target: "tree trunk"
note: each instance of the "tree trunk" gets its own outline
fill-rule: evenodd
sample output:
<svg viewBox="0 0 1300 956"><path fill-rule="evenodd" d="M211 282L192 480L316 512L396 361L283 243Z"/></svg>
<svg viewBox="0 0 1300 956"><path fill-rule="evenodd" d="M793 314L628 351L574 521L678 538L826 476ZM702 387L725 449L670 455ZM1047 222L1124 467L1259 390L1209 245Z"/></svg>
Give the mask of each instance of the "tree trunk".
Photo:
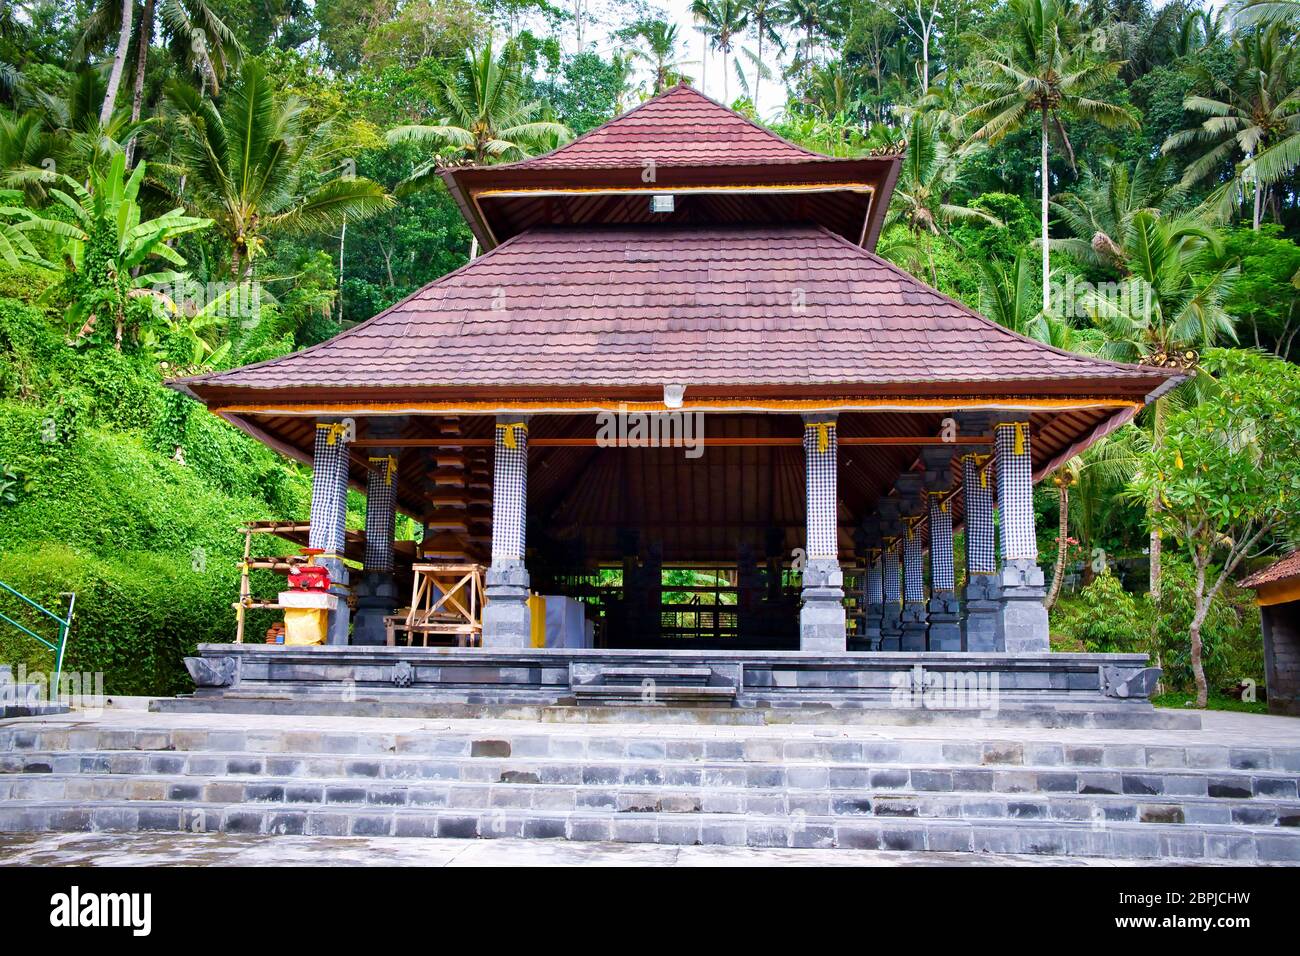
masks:
<svg viewBox="0 0 1300 956"><path fill-rule="evenodd" d="M134 9L134 0L123 0L120 32L109 80L99 120L101 127L107 126L111 119L130 44Z"/></svg>
<svg viewBox="0 0 1300 956"><path fill-rule="evenodd" d="M1189 628L1189 636L1191 644L1191 663L1196 689L1196 708L1205 709L1208 701L1208 689L1203 665L1202 654L1203 649L1201 629L1208 612L1208 601L1205 594L1205 565L1198 560L1196 571L1196 610Z"/></svg>
<svg viewBox="0 0 1300 956"><path fill-rule="evenodd" d="M1150 641L1155 660L1155 666L1163 668L1162 655L1159 640L1159 629L1162 602L1161 559L1162 540L1161 533L1156 525L1155 514L1163 509L1157 493L1150 502L1149 559L1149 593L1153 610L1150 631ZM1158 448L1163 442L1163 412L1166 399L1162 397L1155 401L1153 411L1153 445ZM1157 683L1157 693L1163 692L1163 680Z"/></svg>
<svg viewBox="0 0 1300 956"><path fill-rule="evenodd" d="M1262 216L1262 193L1261 184L1257 173L1255 181L1252 227L1254 231L1258 232L1260 228Z"/></svg>
<svg viewBox="0 0 1300 956"><path fill-rule="evenodd" d="M1050 313L1050 256L1048 242L1049 212L1049 176L1048 153L1048 112L1044 108L1041 112L1041 150L1040 163L1041 185L1041 230L1042 258L1042 305L1044 316Z"/></svg>
<svg viewBox="0 0 1300 956"><path fill-rule="evenodd" d="M338 321L341 326L344 316L343 288L344 272L344 260L346 233L346 220L345 218L341 226L338 275Z"/></svg>
<svg viewBox="0 0 1300 956"><path fill-rule="evenodd" d="M761 81L761 75L763 67L762 52L763 54L763 41L762 24L760 21L757 39L757 51L758 63L756 69L753 103L755 115L760 116L759 109L759 92Z"/></svg>
<svg viewBox="0 0 1300 956"><path fill-rule="evenodd" d="M137 47L137 60L135 74L131 118L132 123L138 122L141 116L147 65L147 59L153 31L154 0L145 0L143 8ZM126 156L127 167L132 169L137 139L133 137L127 147Z"/></svg>
<svg viewBox="0 0 1300 956"><path fill-rule="evenodd" d="M1066 561L1067 549L1069 495L1068 489L1069 483L1068 479L1057 476L1059 512L1058 549L1051 588L1044 604L1049 611L1057 601L1062 584Z"/></svg>

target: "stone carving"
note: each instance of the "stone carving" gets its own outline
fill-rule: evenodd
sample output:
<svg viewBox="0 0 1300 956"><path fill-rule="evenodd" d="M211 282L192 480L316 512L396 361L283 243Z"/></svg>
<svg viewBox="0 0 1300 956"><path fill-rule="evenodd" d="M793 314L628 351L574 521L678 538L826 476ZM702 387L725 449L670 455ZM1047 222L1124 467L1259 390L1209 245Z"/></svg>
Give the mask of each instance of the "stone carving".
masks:
<svg viewBox="0 0 1300 956"><path fill-rule="evenodd" d="M394 686L400 688L410 687L413 683L414 679L414 670L411 664L405 661L399 661L393 668L391 680Z"/></svg>
<svg viewBox="0 0 1300 956"><path fill-rule="evenodd" d="M1135 669L1127 669L1112 665L1099 666L1100 690L1103 696L1118 698L1146 698L1150 697L1161 674L1161 669L1157 667L1150 667Z"/></svg>
<svg viewBox="0 0 1300 956"><path fill-rule="evenodd" d="M240 658L236 656L223 656L215 659L200 657L185 657L184 661L186 668L197 687L229 687L238 683L240 671Z"/></svg>

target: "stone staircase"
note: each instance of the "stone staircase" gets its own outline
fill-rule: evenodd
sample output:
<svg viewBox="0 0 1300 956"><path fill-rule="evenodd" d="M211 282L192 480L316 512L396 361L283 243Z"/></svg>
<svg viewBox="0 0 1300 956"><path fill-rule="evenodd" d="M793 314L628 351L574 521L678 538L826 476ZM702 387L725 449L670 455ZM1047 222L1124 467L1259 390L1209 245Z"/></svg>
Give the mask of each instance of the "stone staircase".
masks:
<svg viewBox="0 0 1300 956"><path fill-rule="evenodd" d="M45 689L41 684L29 682L20 683L15 680L10 665L0 663L0 718L67 714L71 708L63 704L48 702L45 698Z"/></svg>
<svg viewBox="0 0 1300 956"><path fill-rule="evenodd" d="M921 737L891 728L537 724L523 721L296 718L238 715L118 714L111 720L35 719L0 724L0 831L163 831L482 838L513 837L634 842L1060 854L1159 860L1300 862L1300 745L1197 743L1189 733L1085 732L1022 734L1006 728L943 728Z"/></svg>
<svg viewBox="0 0 1300 956"><path fill-rule="evenodd" d="M708 666L656 666L641 664L626 666L580 663L569 664L571 690L575 702L582 705L609 706L652 706L731 707L735 705L740 679L739 668Z"/></svg>

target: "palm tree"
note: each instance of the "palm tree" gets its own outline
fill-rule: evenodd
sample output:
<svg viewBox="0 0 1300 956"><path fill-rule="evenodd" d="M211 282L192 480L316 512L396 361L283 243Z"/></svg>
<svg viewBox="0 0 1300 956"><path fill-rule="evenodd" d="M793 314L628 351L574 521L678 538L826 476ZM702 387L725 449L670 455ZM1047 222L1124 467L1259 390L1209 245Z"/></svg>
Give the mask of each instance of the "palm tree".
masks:
<svg viewBox="0 0 1300 956"><path fill-rule="evenodd" d="M1234 320L1223 304L1240 271L1237 265L1223 263L1222 243L1216 231L1196 218L1166 218L1147 209L1132 215L1123 240L1125 273L1133 278L1127 295L1110 296L1098 291L1085 298L1084 305L1105 337L1102 357L1165 367L1195 369L1199 350L1225 340L1236 341ZM1160 602L1161 535L1153 525L1149 538L1152 600ZM1151 411L1152 441L1158 448L1164 441L1164 423L1171 394L1156 398ZM1190 383L1193 388L1205 387L1204 376L1196 376ZM1148 507L1159 509L1159 500L1153 500Z"/></svg>
<svg viewBox="0 0 1300 956"><path fill-rule="evenodd" d="M478 165L497 160L527 156L534 147L545 143L548 137L562 142L572 134L563 124L541 119L542 102L523 100L523 85L515 64L504 53L500 58L494 57L490 41L477 51L468 50L454 72L440 74L429 89L432 111L439 119L435 125L404 125L390 130L387 135L389 143L408 141L431 144ZM421 188L432 181L443 155L438 154L415 171L399 189L403 192Z"/></svg>
<svg viewBox="0 0 1300 956"><path fill-rule="evenodd" d="M121 0L118 18L118 38L111 69L109 79L99 117L101 126L107 125L115 109L116 98L129 50L134 10L134 0Z"/></svg>
<svg viewBox="0 0 1300 956"><path fill-rule="evenodd" d="M1300 15L1300 0L1246 0L1236 11L1237 21L1243 25L1272 24L1281 22Z"/></svg>
<svg viewBox="0 0 1300 956"><path fill-rule="evenodd" d="M1023 335L1040 340L1044 338L1043 314L1039 307L1035 277L1031 259L1021 252L1008 267L991 259L980 260L979 305L982 314L1006 328Z"/></svg>
<svg viewBox="0 0 1300 956"><path fill-rule="evenodd" d="M680 41L678 26L661 20L641 20L632 25L625 33L628 39L639 39L645 42L643 47L635 47L630 51L632 57L648 64L652 73L653 95L659 95L672 85L680 75L679 67L684 64L678 58L678 48Z"/></svg>
<svg viewBox="0 0 1300 956"><path fill-rule="evenodd" d="M932 121L918 115L913 117L907 137L907 146L891 205L884 224L885 228L902 222L928 251L930 238L942 234L944 225L957 221L981 221L994 225L1001 225L1000 220L985 211L948 202L947 197L960 184L960 154L950 149L944 141L938 128ZM930 259L931 283L938 282L932 255Z"/></svg>
<svg viewBox="0 0 1300 956"><path fill-rule="evenodd" d="M807 85L813 61L813 51L815 47L815 35L821 26L823 15L820 0L783 0L778 18L781 23L790 26L798 32L802 32L802 38L796 46L801 49L797 57L798 64L803 73L804 84Z"/></svg>
<svg viewBox="0 0 1300 956"><path fill-rule="evenodd" d="M175 197L194 213L210 217L232 249L230 271L237 280L247 277L267 238L277 233L308 234L328 231L388 208L393 201L378 184L366 178L344 175L313 185L318 170L333 160L326 148L329 122L307 131L303 127L304 103L296 97L276 95L260 62L250 59L243 63L237 82L226 91L219 109L212 100L181 80L172 82L165 91L178 125L177 147L185 177L183 194Z"/></svg>
<svg viewBox="0 0 1300 956"><path fill-rule="evenodd" d="M1052 581L1043 605L1050 611L1058 599L1063 579L1068 549L1069 487L1077 481L1080 464L1079 458L1075 457L1060 466L1053 476L1053 482L1058 490L1058 510L1059 514L1057 555L1054 566Z"/></svg>
<svg viewBox="0 0 1300 956"><path fill-rule="evenodd" d="M691 11L699 22L698 28L708 40L711 47L719 51L723 57L724 101L729 101L728 59L734 47L736 39L747 29L749 13L741 0L693 0Z"/></svg>
<svg viewBox="0 0 1300 956"><path fill-rule="evenodd" d="M49 159L54 156L57 146L55 139L48 131L40 115L35 110L18 115L0 112L0 186L10 190L22 190L30 202L39 203L45 199L45 187L56 178L56 171L50 168Z"/></svg>
<svg viewBox="0 0 1300 956"><path fill-rule="evenodd" d="M161 19L164 34L178 60L191 69L199 72L203 88L217 95L230 65L237 65L242 59L242 48L235 34L203 0L161 0ZM144 0L136 49L134 83L131 114L133 123L141 118L149 49L153 40L155 7L158 0ZM135 150L133 141L127 149L128 165Z"/></svg>
<svg viewBox="0 0 1300 956"><path fill-rule="evenodd" d="M1161 147L1164 154L1198 145L1204 152L1187 166L1183 181L1186 186L1222 173L1227 163L1234 163L1234 173L1214 195L1212 207L1221 218L1226 217L1248 190L1253 191L1253 229L1260 229L1267 185L1283 177L1300 159L1300 86L1294 85L1295 48L1277 27L1242 34L1237 40L1238 68L1230 81L1224 81L1201 69L1201 81L1218 96L1189 96L1184 103L1184 110L1206 117L1201 124L1170 136Z"/></svg>
<svg viewBox="0 0 1300 956"><path fill-rule="evenodd" d="M764 41L770 42L780 51L784 51L785 45L778 28L784 23L785 12L779 0L745 0L745 6L750 26L754 32L757 43L756 59L757 69L753 93L753 102L757 111L759 104L760 81L766 68L763 57Z"/></svg>
<svg viewBox="0 0 1300 956"><path fill-rule="evenodd" d="M1043 313L1050 313L1050 248L1048 231L1050 191L1049 130L1054 127L1063 143L1070 165L1074 167L1074 152L1063 122L1067 116L1087 119L1108 127L1137 126L1137 121L1129 109L1093 98L1093 94L1117 76L1120 62L1089 60L1085 44L1069 44L1070 23L1060 0L1012 0L1014 35L1006 47L995 49L976 66L978 79L967 87L977 104L965 115L981 124L972 137L993 144L1037 116L1040 128L1041 234Z"/></svg>
<svg viewBox="0 0 1300 956"><path fill-rule="evenodd" d="M1179 206L1186 192L1184 185L1169 185L1167 181L1167 162L1162 159L1153 164L1139 159L1131 165L1108 161L1103 163L1100 172L1090 168L1085 169L1080 186L1052 203L1052 208L1074 235L1068 238L1051 240L1051 248L1064 252L1082 264L1104 268L1126 276L1128 250L1121 244L1132 234L1129 228L1135 215L1144 211L1154 214L1169 214Z"/></svg>

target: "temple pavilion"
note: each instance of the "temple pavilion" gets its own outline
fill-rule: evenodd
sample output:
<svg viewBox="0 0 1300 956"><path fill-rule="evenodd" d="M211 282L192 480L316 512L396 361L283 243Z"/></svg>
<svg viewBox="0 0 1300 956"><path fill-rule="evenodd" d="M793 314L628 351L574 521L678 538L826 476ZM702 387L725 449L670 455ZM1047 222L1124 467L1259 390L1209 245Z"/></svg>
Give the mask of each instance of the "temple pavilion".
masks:
<svg viewBox="0 0 1300 956"><path fill-rule="evenodd" d="M441 174L483 251L467 264L327 342L281 358L172 382L236 427L314 468L311 535L354 600L332 615L329 643L383 643L382 618L405 601L392 537L396 511L422 523L421 556L486 566L482 646L523 649L533 640L529 595L561 595L583 601L596 647L848 651L1048 651L1048 631L1034 527L1032 484L1180 381L1177 372L1071 354L1000 327L873 253L902 157L831 158L786 141L682 84L544 156L505 165L449 168ZM368 493L363 571L345 567L344 498L349 485ZM955 561L953 529L963 527L965 548Z"/></svg>

